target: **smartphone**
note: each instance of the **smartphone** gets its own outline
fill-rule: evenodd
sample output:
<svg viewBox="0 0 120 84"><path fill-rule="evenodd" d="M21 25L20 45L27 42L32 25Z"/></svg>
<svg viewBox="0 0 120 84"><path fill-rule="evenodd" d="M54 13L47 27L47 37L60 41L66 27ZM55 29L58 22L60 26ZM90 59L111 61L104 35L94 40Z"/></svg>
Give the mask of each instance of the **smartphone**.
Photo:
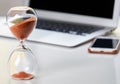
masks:
<svg viewBox="0 0 120 84"><path fill-rule="evenodd" d="M98 53L111 54L117 54L119 52L120 46L120 39L119 39L115 37L110 37L98 36L100 37L96 37L93 41L89 48L88 49L89 52L92 53Z"/></svg>

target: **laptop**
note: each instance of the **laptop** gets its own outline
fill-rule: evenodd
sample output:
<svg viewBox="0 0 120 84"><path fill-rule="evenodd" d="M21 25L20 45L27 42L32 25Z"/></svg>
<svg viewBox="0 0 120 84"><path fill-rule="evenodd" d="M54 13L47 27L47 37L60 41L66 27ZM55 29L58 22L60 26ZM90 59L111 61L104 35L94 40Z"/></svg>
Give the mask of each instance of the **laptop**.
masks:
<svg viewBox="0 0 120 84"><path fill-rule="evenodd" d="M78 0L80 1L74 0L39 0L41 1L35 0L29 0L28 2L25 0L25 5L32 7L36 11L38 19L37 24L35 29L28 38L28 40L36 42L38 42L55 45L67 47L74 47L89 41L96 37L96 36L105 35L112 32L112 31L116 29L118 25L119 13L120 8L119 5L119 0ZM9 35L7 36L11 36L13 35Z"/></svg>

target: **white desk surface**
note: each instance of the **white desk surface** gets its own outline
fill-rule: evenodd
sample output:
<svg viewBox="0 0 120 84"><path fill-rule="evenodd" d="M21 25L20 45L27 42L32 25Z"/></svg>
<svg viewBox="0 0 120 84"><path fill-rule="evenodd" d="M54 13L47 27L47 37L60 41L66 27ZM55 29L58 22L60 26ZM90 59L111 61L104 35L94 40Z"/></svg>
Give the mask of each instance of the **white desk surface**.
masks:
<svg viewBox="0 0 120 84"><path fill-rule="evenodd" d="M68 48L50 45L38 43L31 42L27 42L29 46L30 47L31 47L36 57L39 64L39 68L40 68L38 75L40 76L36 79L25 81L19 81L10 79L8 75L7 68L7 62L9 55L13 48L14 48L17 46L18 42L16 39L7 38L3 37L0 37L0 79L0 84L120 84L120 53L116 54L117 55L99 54L90 54L87 49L89 46L91 42L85 44L75 48ZM114 32L112 32L117 34L118 37L120 35L118 31L119 29L118 27L117 30ZM3 27L2 25L0 28Z"/></svg>

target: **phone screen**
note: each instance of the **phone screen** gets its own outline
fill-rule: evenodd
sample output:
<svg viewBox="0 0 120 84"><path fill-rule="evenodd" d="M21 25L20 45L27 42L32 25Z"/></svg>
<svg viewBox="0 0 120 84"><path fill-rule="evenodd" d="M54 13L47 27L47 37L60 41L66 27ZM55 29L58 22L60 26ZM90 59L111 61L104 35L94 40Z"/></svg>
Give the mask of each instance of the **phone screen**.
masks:
<svg viewBox="0 0 120 84"><path fill-rule="evenodd" d="M92 47L99 48L111 48L109 49L114 48L117 46L117 45L119 41L118 39L109 39L97 38L95 42L92 46Z"/></svg>

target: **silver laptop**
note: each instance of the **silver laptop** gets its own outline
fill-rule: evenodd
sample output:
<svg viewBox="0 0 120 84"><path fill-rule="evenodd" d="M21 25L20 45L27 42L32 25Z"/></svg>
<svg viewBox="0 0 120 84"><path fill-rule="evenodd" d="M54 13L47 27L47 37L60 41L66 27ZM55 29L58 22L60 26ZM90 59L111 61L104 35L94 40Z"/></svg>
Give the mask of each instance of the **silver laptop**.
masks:
<svg viewBox="0 0 120 84"><path fill-rule="evenodd" d="M119 14L120 7L119 6L119 0L78 0L80 1L74 0L39 0L41 1L35 0L31 0L27 2L25 1L25 5L29 6L35 9L38 16L38 20L37 25L35 29L31 34L28 39L28 40L50 44L61 46L70 47L74 47L84 43L90 40L99 35L104 35L116 29L118 24Z"/></svg>

